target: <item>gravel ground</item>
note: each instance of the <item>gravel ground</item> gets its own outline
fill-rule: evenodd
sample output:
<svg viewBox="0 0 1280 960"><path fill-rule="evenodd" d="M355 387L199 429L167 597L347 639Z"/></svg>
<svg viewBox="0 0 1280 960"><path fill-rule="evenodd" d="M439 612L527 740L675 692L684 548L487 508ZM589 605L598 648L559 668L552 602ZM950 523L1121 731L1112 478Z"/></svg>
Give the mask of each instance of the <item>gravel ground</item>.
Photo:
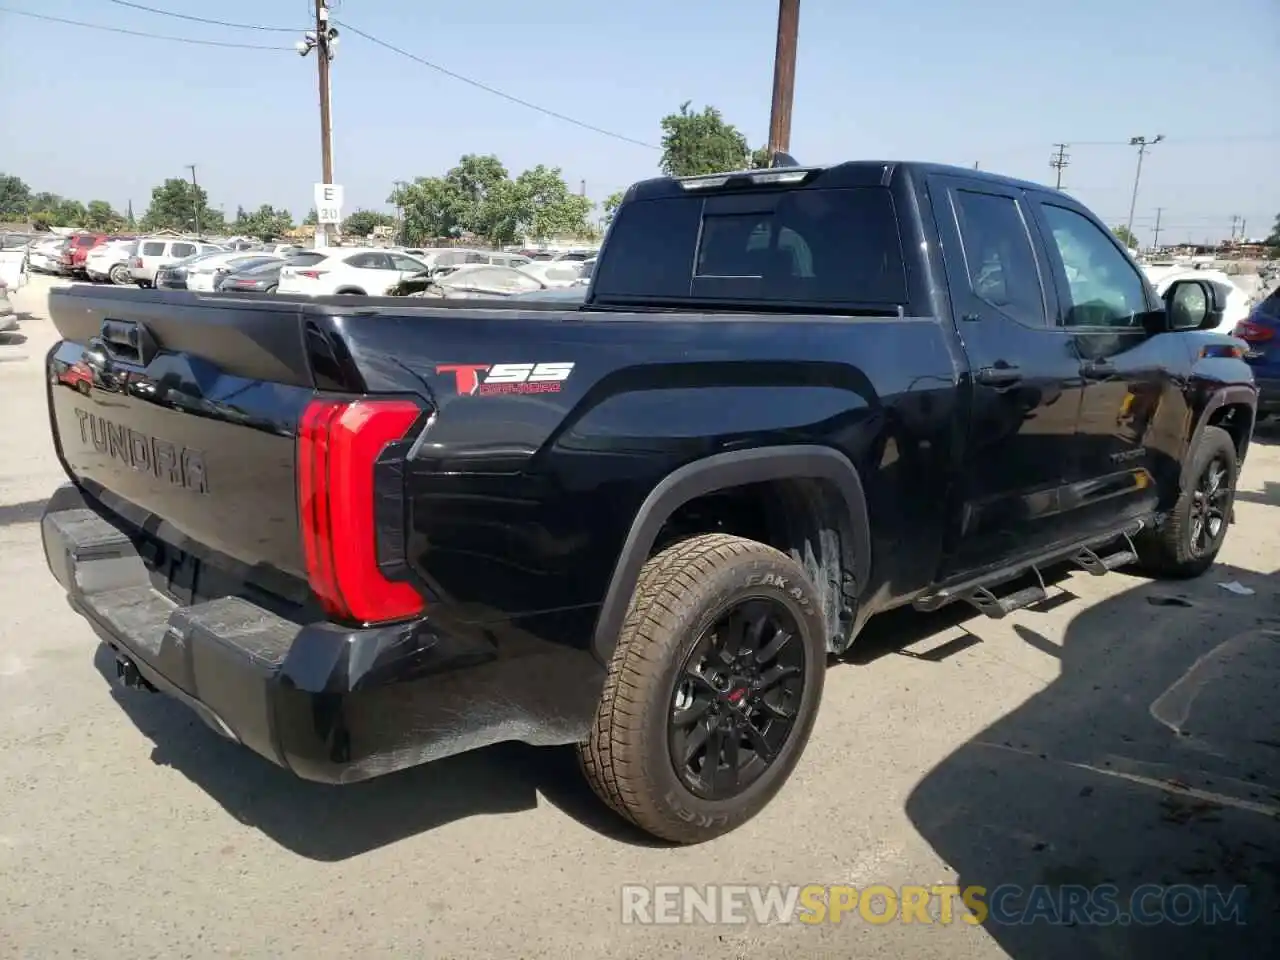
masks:
<svg viewBox="0 0 1280 960"><path fill-rule="evenodd" d="M1045 608L994 622L947 610L934 616L895 615L874 626L851 661L832 667L815 735L792 781L762 815L735 834L697 849L665 849L646 842L605 814L579 781L569 752L507 745L344 789L305 784L214 735L183 708L160 696L114 688L111 663L45 568L38 525L43 500L62 478L48 439L40 363L55 334L46 314L47 279L38 278L16 296L22 333L0 341L0 384L7 442L0 463L0 857L0 956L483 956L1015 958L1188 956L1260 954L1275 934L1280 830L1280 734L1273 705L1280 674L1280 447L1260 436L1244 472L1237 519L1218 568L1195 583L1157 584L1125 575L1064 577ZM623 884L1051 884L1244 884L1250 892L1244 926L865 923L646 926L622 923ZM1239 596L1218 584L1235 581L1254 592Z"/></svg>

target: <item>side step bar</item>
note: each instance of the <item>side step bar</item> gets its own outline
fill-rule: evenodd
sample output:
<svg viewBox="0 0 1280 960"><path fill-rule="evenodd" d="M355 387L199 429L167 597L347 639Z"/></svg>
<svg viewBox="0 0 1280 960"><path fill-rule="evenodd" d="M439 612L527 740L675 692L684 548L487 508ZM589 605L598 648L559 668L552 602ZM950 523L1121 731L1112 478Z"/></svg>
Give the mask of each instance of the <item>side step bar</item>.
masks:
<svg viewBox="0 0 1280 960"><path fill-rule="evenodd" d="M1094 576L1100 576L1137 561L1137 551L1131 538L1144 526L1139 523L1125 531L1109 536L1106 540L1072 546L1024 566L1003 569L954 587L940 589L915 601L916 610L931 612L955 601L965 601L989 618L1000 619L1017 610L1032 606L1048 598L1041 567L1069 561ZM1037 583L1003 595L995 592L1002 586L1028 574L1034 574ZM1118 539L1123 538L1125 547L1105 555L1098 554L1095 549Z"/></svg>
<svg viewBox="0 0 1280 960"><path fill-rule="evenodd" d="M1136 549L1127 533L1124 537L1127 547L1106 556L1100 556L1091 549L1086 547L1081 549L1072 559L1074 563L1090 574L1096 576L1102 576L1119 568L1134 562L1138 559Z"/></svg>

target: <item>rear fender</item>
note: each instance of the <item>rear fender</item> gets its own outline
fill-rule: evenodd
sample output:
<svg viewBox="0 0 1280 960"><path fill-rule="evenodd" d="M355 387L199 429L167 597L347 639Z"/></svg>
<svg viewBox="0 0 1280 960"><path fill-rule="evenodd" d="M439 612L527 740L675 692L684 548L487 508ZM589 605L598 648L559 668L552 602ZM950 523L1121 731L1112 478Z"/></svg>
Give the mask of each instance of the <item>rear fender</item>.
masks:
<svg viewBox="0 0 1280 960"><path fill-rule="evenodd" d="M851 549L846 550L856 590L868 583L871 561L870 535L865 494L857 471L847 458L832 448L814 445L781 445L725 452L694 461L670 473L650 492L639 508L616 563L597 619L592 645L593 653L605 665L611 659L640 573L664 524L678 508L694 499L719 490L775 480L809 479L827 481L837 490L847 512Z"/></svg>

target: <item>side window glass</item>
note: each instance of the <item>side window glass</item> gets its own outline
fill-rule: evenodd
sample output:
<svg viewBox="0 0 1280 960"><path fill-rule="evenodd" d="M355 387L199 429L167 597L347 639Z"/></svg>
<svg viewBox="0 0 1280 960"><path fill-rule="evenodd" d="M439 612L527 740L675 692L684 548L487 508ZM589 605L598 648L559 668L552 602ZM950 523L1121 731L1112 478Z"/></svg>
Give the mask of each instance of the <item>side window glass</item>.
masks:
<svg viewBox="0 0 1280 960"><path fill-rule="evenodd" d="M408 257L397 255L392 255L392 260L396 270L404 272L410 271L415 273L422 272L426 269L425 265Z"/></svg>
<svg viewBox="0 0 1280 960"><path fill-rule="evenodd" d="M1142 325L1140 316L1147 308L1142 280L1136 269L1107 234L1089 219L1070 209L1043 203L1042 208L1051 233L1054 248L1060 257L1068 284L1070 304L1064 324L1072 327L1091 326L1130 328Z"/></svg>
<svg viewBox="0 0 1280 960"><path fill-rule="evenodd" d="M1010 197L956 189L954 200L970 287L976 296L1013 319L1032 327L1045 327L1046 320L1040 276L1032 244L1017 201Z"/></svg>
<svg viewBox="0 0 1280 960"><path fill-rule="evenodd" d="M347 265L354 268L365 269L373 268L376 265L372 262L373 258L373 254L359 254L349 257L346 261Z"/></svg>
<svg viewBox="0 0 1280 960"><path fill-rule="evenodd" d="M171 249L171 255L178 258L185 258L195 253L196 249L195 245L188 243L174 243Z"/></svg>

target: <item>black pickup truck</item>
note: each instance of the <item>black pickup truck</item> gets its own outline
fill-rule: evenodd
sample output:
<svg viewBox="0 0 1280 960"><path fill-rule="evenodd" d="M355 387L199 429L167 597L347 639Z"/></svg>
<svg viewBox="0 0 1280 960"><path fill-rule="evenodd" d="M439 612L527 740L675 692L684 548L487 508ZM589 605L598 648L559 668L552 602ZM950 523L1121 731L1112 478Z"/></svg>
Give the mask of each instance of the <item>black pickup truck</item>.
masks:
<svg viewBox="0 0 1280 960"><path fill-rule="evenodd" d="M603 801L652 835L689 844L729 831L759 812L793 771L816 719L828 657L844 653L873 614L964 601L994 618L1045 599L1041 569L1070 562L1097 576L1123 565L1178 578L1206 571L1223 543L1255 417L1257 393L1239 341L1209 332L1222 308L1208 283L1180 281L1160 300L1106 226L1066 194L985 173L916 163L856 162L636 183L617 212L583 305L467 301L427 306L396 299L283 297L70 287L50 294L60 341L47 356L49 405L54 442L68 478L42 517L48 566L116 656L122 681L182 699L216 730L308 780L353 782L501 740L578 745L585 774Z"/></svg>

